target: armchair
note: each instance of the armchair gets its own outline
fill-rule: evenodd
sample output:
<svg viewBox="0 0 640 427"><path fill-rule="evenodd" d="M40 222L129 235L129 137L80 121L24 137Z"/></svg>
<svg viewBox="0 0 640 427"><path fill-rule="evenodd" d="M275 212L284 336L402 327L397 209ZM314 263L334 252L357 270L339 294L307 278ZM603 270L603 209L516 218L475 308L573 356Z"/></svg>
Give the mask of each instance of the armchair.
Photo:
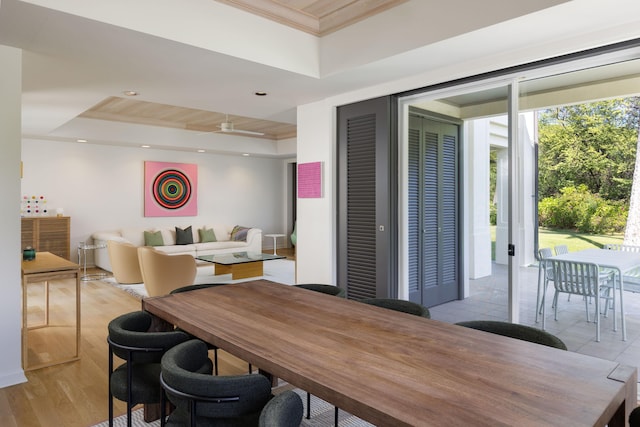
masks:
<svg viewBox="0 0 640 427"><path fill-rule="evenodd" d="M107 243L107 248L113 274L116 281L123 284L142 283L143 281L139 263L137 247L129 243L121 242L110 239Z"/></svg>
<svg viewBox="0 0 640 427"><path fill-rule="evenodd" d="M139 263L145 288L149 296L156 296L167 295L174 289L193 284L197 272L195 259L190 255L170 255L157 251L150 247L138 247L138 253Z"/></svg>

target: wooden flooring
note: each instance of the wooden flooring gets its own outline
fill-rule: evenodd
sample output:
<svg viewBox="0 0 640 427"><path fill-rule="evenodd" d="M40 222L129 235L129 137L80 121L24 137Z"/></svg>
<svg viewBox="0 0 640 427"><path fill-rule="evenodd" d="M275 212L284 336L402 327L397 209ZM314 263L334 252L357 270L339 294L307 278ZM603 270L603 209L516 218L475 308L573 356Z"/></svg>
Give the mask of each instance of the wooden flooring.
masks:
<svg viewBox="0 0 640 427"><path fill-rule="evenodd" d="M0 427L88 427L108 419L108 347L106 342L108 322L118 315L141 309L140 301L129 294L110 285L98 282L82 282L81 311L82 317L80 361L73 362L26 372L28 382L0 389ZM222 351L218 353L220 373L226 375L247 373L247 363ZM124 414L127 408L122 402L115 400L114 410L116 415ZM292 251L278 248L278 252L293 258Z"/></svg>

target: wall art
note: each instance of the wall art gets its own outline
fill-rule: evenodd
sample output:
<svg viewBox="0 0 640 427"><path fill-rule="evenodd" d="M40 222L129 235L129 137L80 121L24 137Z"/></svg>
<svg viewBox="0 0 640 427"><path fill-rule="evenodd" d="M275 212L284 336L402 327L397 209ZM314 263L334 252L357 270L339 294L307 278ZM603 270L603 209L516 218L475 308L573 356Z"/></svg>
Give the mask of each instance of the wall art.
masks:
<svg viewBox="0 0 640 427"><path fill-rule="evenodd" d="M197 216L197 165L193 164L162 162L144 161L144 217L164 217Z"/></svg>
<svg viewBox="0 0 640 427"><path fill-rule="evenodd" d="M302 163L298 164L297 182L298 188L298 198L322 198L323 196L322 162L312 162L310 163Z"/></svg>

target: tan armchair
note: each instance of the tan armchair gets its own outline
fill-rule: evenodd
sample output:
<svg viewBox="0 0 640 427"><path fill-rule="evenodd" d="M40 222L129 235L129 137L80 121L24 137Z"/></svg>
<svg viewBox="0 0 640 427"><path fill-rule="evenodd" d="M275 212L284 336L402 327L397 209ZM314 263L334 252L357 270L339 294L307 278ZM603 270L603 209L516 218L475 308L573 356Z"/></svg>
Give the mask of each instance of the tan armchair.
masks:
<svg viewBox="0 0 640 427"><path fill-rule="evenodd" d="M129 243L107 240L107 247L113 274L116 281L123 284L142 283L143 280L138 259L137 247Z"/></svg>
<svg viewBox="0 0 640 427"><path fill-rule="evenodd" d="M138 247L138 254L139 263L145 288L149 296L160 296L169 294L174 289L193 284L197 273L195 258L190 255L169 255L156 250L151 247Z"/></svg>

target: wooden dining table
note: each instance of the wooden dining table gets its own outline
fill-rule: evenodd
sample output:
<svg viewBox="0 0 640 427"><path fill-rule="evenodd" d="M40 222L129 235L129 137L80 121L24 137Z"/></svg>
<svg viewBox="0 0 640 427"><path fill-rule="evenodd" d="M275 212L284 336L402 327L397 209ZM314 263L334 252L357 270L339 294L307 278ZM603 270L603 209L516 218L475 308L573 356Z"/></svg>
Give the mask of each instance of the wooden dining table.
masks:
<svg viewBox="0 0 640 427"><path fill-rule="evenodd" d="M378 426L611 426L624 426L629 413L636 405L637 369L614 362L505 337L264 280L256 280L142 300L143 309L168 322L350 413Z"/></svg>

